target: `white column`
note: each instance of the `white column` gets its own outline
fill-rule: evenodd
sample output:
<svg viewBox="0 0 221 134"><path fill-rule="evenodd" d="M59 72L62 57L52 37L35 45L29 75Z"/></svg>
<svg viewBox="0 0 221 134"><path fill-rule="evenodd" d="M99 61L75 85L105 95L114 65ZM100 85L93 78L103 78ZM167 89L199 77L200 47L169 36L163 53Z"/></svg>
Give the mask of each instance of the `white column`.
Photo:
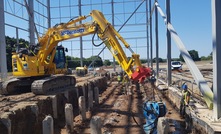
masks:
<svg viewBox="0 0 221 134"><path fill-rule="evenodd" d="M221 1L219 0L213 0L211 1L212 5L212 29L213 47L213 92L214 94L213 99L214 97L213 104L213 115L215 120L219 119L221 116L221 81L220 83L221 77L221 72L220 68L221 64L220 57L221 59L221 51L220 53L221 47L221 37L220 39L221 31Z"/></svg>

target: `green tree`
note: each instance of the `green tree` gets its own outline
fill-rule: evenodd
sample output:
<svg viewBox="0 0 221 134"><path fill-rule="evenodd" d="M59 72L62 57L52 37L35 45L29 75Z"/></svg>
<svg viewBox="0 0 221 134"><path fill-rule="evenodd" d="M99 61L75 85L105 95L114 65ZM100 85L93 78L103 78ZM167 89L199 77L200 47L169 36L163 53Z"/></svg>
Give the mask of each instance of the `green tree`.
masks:
<svg viewBox="0 0 221 134"><path fill-rule="evenodd" d="M207 56L208 60L212 60L213 58L213 54L212 51L208 57Z"/></svg>
<svg viewBox="0 0 221 134"><path fill-rule="evenodd" d="M190 50L189 52L194 61L200 61L199 54L198 56L198 51L194 50Z"/></svg>
<svg viewBox="0 0 221 134"><path fill-rule="evenodd" d="M20 48L24 48L28 46L29 44L29 42L23 39L19 39L19 44L17 44L17 42L16 38L12 37L12 38L8 36L5 37L6 43L6 52L7 64L7 68L10 73L12 70L12 52L15 52L18 46Z"/></svg>
<svg viewBox="0 0 221 134"><path fill-rule="evenodd" d="M67 61L68 65L68 68L75 68L81 66L80 63L80 58L76 57L74 57L66 56L68 63Z"/></svg>
<svg viewBox="0 0 221 134"><path fill-rule="evenodd" d="M94 61L94 66L98 67L103 66L103 61L102 61L102 58L100 56L92 56L89 58L91 61L90 63L92 63L92 61ZM95 60L95 61L94 60Z"/></svg>
<svg viewBox="0 0 221 134"><path fill-rule="evenodd" d="M212 52L207 56L203 56L199 59L204 60L212 60Z"/></svg>
<svg viewBox="0 0 221 134"><path fill-rule="evenodd" d="M140 60L142 64L147 63L147 60L145 59L140 59Z"/></svg>
<svg viewBox="0 0 221 134"><path fill-rule="evenodd" d="M104 63L102 63L106 66L110 66L111 64L110 60L104 60Z"/></svg>
<svg viewBox="0 0 221 134"><path fill-rule="evenodd" d="M71 68L75 68L80 66L80 58L70 57L72 56L66 56L66 58L68 66L66 67Z"/></svg>
<svg viewBox="0 0 221 134"><path fill-rule="evenodd" d="M201 58L202 62L204 59L204 61L208 59L207 58L206 56L202 56Z"/></svg>
<svg viewBox="0 0 221 134"><path fill-rule="evenodd" d="M164 62L164 60L163 59L159 57L158 60L158 62ZM153 62L156 63L156 58L155 59L154 57Z"/></svg>
<svg viewBox="0 0 221 134"><path fill-rule="evenodd" d="M191 51L188 51L194 62L195 61L200 61L199 54L198 56L198 51L194 50L189 50ZM180 53L180 57L179 55L181 61L185 62L184 61L184 60L181 54Z"/></svg>
<svg viewBox="0 0 221 134"><path fill-rule="evenodd" d="M84 65L89 66L92 62L93 61L94 61L93 66L100 67L98 66L103 66L103 62L101 58L102 57L97 56L99 57L95 56L92 56L88 58L83 58L83 67ZM80 61L81 61L80 58L76 57L66 56L68 64L68 68L75 68L81 66Z"/></svg>

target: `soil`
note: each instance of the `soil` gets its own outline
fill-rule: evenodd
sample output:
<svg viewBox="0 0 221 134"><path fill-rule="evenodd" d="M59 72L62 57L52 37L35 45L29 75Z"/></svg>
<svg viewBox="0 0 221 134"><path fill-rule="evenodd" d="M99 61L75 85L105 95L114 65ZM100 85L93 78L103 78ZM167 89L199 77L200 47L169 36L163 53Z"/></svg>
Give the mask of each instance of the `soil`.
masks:
<svg viewBox="0 0 221 134"><path fill-rule="evenodd" d="M90 126L90 121L91 117L95 116L99 116L101 118L103 126L102 129L102 133L109 134L130 134L128 133L135 134L143 134L144 132L142 128L145 123L145 119L143 113L142 106L144 102L148 100L153 101L153 89L149 83L140 86L140 91L136 89L136 85L131 85L132 89L132 93L130 95L126 95L123 89L123 85L116 82L112 82L109 86L104 92L100 93L99 100L99 105L95 106L91 111L92 112L87 112L87 120L83 122L80 116L74 117L74 132L71 134L87 134L91 133ZM167 111L166 117L169 119L170 129L170 133L188 133L184 128L185 121L178 115L177 108L172 105L164 98L162 94L155 90L155 94L154 97L156 101L162 100L166 105ZM27 100L25 101L36 99L40 99L30 92L25 94L6 97L0 95L0 115L2 112L6 112L11 108L17 105L16 103L22 101ZM62 125L58 125L57 127L55 123L55 134L67 134L66 129ZM77 82L83 81L83 79L78 78ZM102 71L98 73L104 73Z"/></svg>
<svg viewBox="0 0 221 134"><path fill-rule="evenodd" d="M125 89L122 85L115 82L112 82L110 86L102 93L100 94L99 99L99 105L95 106L91 111L92 112L87 112L87 120L83 122L80 116L76 116L74 119L74 131L70 134L91 134L90 125L90 119L94 116L99 116L102 121L102 133L105 134L145 134L143 127L145 123L145 119L143 115L143 109L142 111L143 102L149 100L154 100L158 101L161 100L165 103L167 108L167 112L166 117L168 118L170 127L170 133L187 133L184 128L184 121L180 116L175 107L174 107L167 101L165 99L162 95L155 90L154 96L153 93L153 89L149 83L140 86L140 90L137 90L135 85L130 86L132 90L131 95L126 95L124 89ZM58 130L57 133L66 134L67 132L65 128Z"/></svg>

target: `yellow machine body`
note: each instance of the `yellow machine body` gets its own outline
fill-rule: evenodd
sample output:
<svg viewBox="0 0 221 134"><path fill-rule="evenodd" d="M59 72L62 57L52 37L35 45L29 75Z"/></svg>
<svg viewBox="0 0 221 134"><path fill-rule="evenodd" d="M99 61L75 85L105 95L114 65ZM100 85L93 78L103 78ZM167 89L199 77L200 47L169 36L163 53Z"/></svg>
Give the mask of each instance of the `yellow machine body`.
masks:
<svg viewBox="0 0 221 134"><path fill-rule="evenodd" d="M130 47L130 46L113 27L105 18L101 12L97 10L92 10L88 16L81 16L76 19L72 19L68 22L59 24L51 28L49 28L43 36L38 38L38 44L32 48L24 48L17 51L13 54L12 59L13 75L19 77L38 78L42 76L49 76L55 74L65 74L67 71L67 64L65 56L65 51L64 47L58 45L59 42L92 34L97 34L112 54L122 68L131 80L141 82L147 77L150 76L151 70L148 68L142 66L139 59L139 55L134 53ZM127 48L131 51L132 55L127 57L123 50L120 41ZM89 17L92 17L92 22L88 22L82 23L82 21ZM38 93L37 88L40 88L36 82L35 86L32 85ZM7 89L7 83L6 87L2 87L5 91L10 89ZM69 78L67 79L72 84L74 80L69 80ZM96 46L93 42L93 37L91 42ZM59 77L57 81L59 84ZM44 93L47 89L44 89ZM128 57L131 57L130 60Z"/></svg>

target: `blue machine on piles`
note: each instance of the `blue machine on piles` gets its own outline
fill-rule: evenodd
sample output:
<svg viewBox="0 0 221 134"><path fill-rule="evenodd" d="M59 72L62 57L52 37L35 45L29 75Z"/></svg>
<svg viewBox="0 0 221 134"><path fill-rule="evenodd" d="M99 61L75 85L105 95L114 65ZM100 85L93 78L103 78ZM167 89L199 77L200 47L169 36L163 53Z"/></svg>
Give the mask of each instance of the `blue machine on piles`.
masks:
<svg viewBox="0 0 221 134"><path fill-rule="evenodd" d="M146 101L143 106L143 113L146 120L146 124L142 126L144 127L143 128L146 134L157 134L157 126L158 118L161 117L165 116L166 112L166 105L162 102L150 101Z"/></svg>

